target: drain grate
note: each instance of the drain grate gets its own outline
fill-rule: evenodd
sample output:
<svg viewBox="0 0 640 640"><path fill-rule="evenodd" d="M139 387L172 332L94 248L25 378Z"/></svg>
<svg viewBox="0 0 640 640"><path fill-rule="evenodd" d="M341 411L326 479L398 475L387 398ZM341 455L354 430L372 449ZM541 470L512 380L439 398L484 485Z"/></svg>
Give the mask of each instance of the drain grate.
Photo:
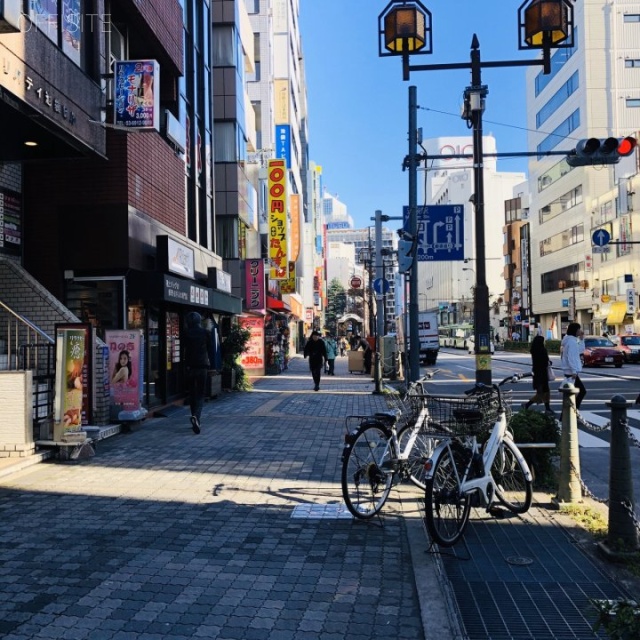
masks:
<svg viewBox="0 0 640 640"><path fill-rule="evenodd" d="M298 505L292 510L291 519L350 519L353 517L344 504L318 504L311 503Z"/></svg>
<svg viewBox="0 0 640 640"><path fill-rule="evenodd" d="M597 614L590 599L613 599L626 596L621 589L606 576L589 557L574 544L565 530L551 523L524 517L510 520L472 519L461 543L440 557L466 640L590 640L607 637L603 631L594 634L592 630Z"/></svg>

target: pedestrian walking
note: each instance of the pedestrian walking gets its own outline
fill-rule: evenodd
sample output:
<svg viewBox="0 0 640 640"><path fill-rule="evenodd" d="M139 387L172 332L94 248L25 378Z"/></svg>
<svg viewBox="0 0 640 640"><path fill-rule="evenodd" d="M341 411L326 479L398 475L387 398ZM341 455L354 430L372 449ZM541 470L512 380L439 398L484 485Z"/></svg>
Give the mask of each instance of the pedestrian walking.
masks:
<svg viewBox="0 0 640 640"><path fill-rule="evenodd" d="M184 340L185 350L185 362L187 369L187 379L191 414L190 419L193 432L198 435L201 430L201 416L204 400L208 371L210 367L209 354L212 347L212 334L202 326L202 316L196 312L191 312L186 317L187 327Z"/></svg>
<svg viewBox="0 0 640 640"><path fill-rule="evenodd" d="M361 348L364 352L363 360L363 364L365 373L369 374L371 373L372 355L372 350L367 340L363 338L359 338L359 341L356 350Z"/></svg>
<svg viewBox="0 0 640 640"><path fill-rule="evenodd" d="M561 345L561 366L566 381L570 382L577 388L579 392L576 398L576 408L579 409L584 398L587 392L579 376L580 372L582 371L581 348L579 337L581 329L581 324L574 322L569 324L566 334L562 340Z"/></svg>
<svg viewBox="0 0 640 640"><path fill-rule="evenodd" d="M325 346L327 354L327 366L326 373L331 376L335 376L334 368L335 364L335 359L337 355L338 349L336 341L328 332L325 338Z"/></svg>
<svg viewBox="0 0 640 640"><path fill-rule="evenodd" d="M304 350L304 358L309 358L309 366L314 383L314 390L319 392L320 379L323 366L327 359L327 353L324 341L320 339L320 331L314 330L306 344Z"/></svg>
<svg viewBox="0 0 640 640"><path fill-rule="evenodd" d="M553 414L550 404L549 367L552 363L549 357L545 344L545 340L542 335L538 335L533 338L531 345L530 352L532 361L533 387L536 393L523 405L525 409L529 409L533 403L538 404L543 402L547 413Z"/></svg>
<svg viewBox="0 0 640 640"><path fill-rule="evenodd" d="M347 347L347 342L344 336L340 339L340 355L341 357L345 356L346 351Z"/></svg>

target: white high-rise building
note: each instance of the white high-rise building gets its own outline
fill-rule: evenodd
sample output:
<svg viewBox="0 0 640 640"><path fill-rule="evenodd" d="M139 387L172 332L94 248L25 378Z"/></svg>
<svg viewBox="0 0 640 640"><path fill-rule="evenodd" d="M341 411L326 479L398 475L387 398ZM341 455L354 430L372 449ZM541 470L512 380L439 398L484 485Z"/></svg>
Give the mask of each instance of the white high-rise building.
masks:
<svg viewBox="0 0 640 640"><path fill-rule="evenodd" d="M563 156L535 157L530 161L531 305L544 330L553 329L559 338L572 318L581 323L586 332L620 332L627 328L638 328L635 312L637 297L635 291L640 279L637 246L629 244L612 245L609 253L597 253L592 250L592 234L600 228L608 231L613 241L640 240L640 234L633 238L633 229L640 229L640 216L634 212L632 176L637 173L637 158L635 154L617 165L570 168ZM632 0L584 0L574 4L575 38L573 49L558 49L552 56L551 73L545 76L539 68L529 68L527 76L527 107L530 150L540 152L570 150L583 138L621 137L635 134L640 128L640 4Z"/></svg>
<svg viewBox="0 0 640 640"><path fill-rule="evenodd" d="M429 205L459 205L463 207L464 229L464 261L441 260L418 263L418 273L419 309L440 309L442 323L452 323L472 320L473 290L476 279L476 254L473 198L474 186L472 159L453 159L429 161L426 177L426 190L423 202ZM525 179L525 174L518 172L498 172L496 158L484 158L484 201L486 278L491 303L501 296L504 290L503 228L504 220L504 201L511 197L514 186ZM438 137L423 142L427 155L454 155L471 154L473 149L472 137ZM486 154L496 153L496 142L494 136L483 136L483 149Z"/></svg>

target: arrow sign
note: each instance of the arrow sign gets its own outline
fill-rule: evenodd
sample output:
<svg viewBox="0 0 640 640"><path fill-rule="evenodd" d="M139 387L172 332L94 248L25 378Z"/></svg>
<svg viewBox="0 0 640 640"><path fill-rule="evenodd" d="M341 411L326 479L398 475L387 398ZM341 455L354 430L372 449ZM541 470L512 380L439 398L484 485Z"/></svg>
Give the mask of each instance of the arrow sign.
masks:
<svg viewBox="0 0 640 640"><path fill-rule="evenodd" d="M389 284L388 280L382 278L378 278L374 280L373 285L374 290L378 295L382 295L388 293L390 288L390 284Z"/></svg>
<svg viewBox="0 0 640 640"><path fill-rule="evenodd" d="M597 229L592 235L592 243L597 246L602 247L606 245L610 242L611 238L610 233L603 229Z"/></svg>

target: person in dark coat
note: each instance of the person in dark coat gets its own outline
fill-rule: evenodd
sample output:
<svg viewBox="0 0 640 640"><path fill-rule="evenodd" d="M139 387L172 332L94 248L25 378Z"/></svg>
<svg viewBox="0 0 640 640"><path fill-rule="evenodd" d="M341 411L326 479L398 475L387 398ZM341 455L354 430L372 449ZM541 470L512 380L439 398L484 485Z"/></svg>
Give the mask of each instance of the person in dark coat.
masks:
<svg viewBox="0 0 640 640"><path fill-rule="evenodd" d="M373 353L369 343L365 338L359 338L359 342L356 350L360 348L364 351L363 362L364 370L366 374L371 374L372 357Z"/></svg>
<svg viewBox="0 0 640 640"><path fill-rule="evenodd" d="M536 392L524 405L524 409L529 409L532 404L538 404L543 401L547 413L553 413L550 404L550 391L548 373L548 367L551 363L545 344L544 336L538 335L533 338L530 349L532 361L533 387Z"/></svg>
<svg viewBox="0 0 640 640"><path fill-rule="evenodd" d="M187 379L191 414L190 419L193 432L199 435L201 426L200 422L204 399L208 374L210 367L209 354L212 348L212 334L202 326L202 316L196 312L191 312L186 317L187 327L184 338L185 352L185 363L187 367Z"/></svg>
<svg viewBox="0 0 640 640"><path fill-rule="evenodd" d="M322 369L326 365L327 359L327 353L324 341L320 339L320 332L314 330L306 344L304 350L304 358L309 358L309 367L313 378L315 391L319 391L319 387Z"/></svg>

